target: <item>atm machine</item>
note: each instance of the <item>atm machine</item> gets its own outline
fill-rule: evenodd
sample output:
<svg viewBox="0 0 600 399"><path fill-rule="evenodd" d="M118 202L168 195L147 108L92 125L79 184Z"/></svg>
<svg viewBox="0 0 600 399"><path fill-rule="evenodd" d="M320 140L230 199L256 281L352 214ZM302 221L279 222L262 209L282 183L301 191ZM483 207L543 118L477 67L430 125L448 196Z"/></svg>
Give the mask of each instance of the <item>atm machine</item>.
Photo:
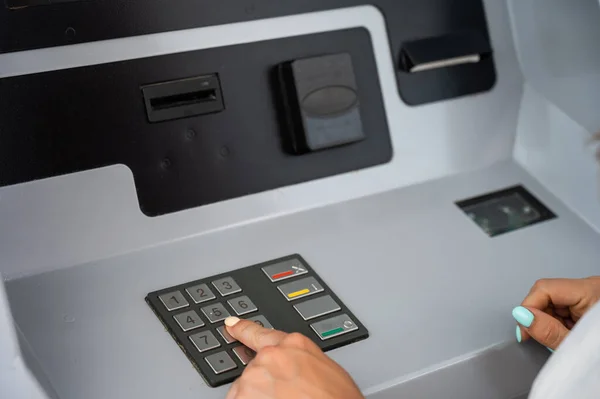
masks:
<svg viewBox="0 0 600 399"><path fill-rule="evenodd" d="M303 332L351 374L367 398L524 399L550 352L536 343L517 344L511 312L538 278L600 275L600 207L595 149L590 139L600 127L600 23L600 9L597 0L312 0L300 1L106 0L4 0L0 5L0 268L3 284L0 306L0 398L63 399L222 398L253 355L223 333L223 318L230 313L282 330Z"/></svg>

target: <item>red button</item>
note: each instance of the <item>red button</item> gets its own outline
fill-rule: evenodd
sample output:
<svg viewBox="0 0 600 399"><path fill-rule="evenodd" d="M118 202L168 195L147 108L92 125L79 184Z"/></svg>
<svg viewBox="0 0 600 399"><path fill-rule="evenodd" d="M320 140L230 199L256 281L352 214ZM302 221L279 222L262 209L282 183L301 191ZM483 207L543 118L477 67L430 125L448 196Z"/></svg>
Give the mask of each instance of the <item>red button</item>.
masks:
<svg viewBox="0 0 600 399"><path fill-rule="evenodd" d="M290 270L288 271L276 274L271 276L272 279L275 280L290 276L294 274L294 270Z"/></svg>

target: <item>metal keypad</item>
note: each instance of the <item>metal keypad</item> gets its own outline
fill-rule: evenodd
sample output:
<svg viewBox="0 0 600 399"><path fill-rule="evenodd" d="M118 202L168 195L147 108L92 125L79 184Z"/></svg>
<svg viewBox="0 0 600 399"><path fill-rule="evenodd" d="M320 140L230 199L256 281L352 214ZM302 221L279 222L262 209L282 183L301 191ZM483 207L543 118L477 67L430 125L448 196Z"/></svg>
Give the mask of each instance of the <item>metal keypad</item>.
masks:
<svg viewBox="0 0 600 399"><path fill-rule="evenodd" d="M231 336L222 322L229 316L234 315L271 329L275 328L287 332L301 332L325 351L367 338L368 332L346 306L334 294L299 254L256 265L168 288L148 294L146 300L174 339L209 385L215 387L231 382L240 375L256 354Z"/></svg>

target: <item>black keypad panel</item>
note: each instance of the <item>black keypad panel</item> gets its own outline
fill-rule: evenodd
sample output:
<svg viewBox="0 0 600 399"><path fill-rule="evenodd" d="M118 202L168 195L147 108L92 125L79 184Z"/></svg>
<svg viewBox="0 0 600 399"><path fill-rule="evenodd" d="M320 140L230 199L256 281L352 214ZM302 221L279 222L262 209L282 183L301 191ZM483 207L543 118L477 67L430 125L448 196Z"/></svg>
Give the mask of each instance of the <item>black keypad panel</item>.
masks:
<svg viewBox="0 0 600 399"><path fill-rule="evenodd" d="M209 386L217 387L231 382L241 375L244 369L254 359L255 353L242 345L227 333L223 321L231 315L250 320L267 328L273 328L290 333L298 332L312 339L324 352L368 338L368 330L334 293L301 256L296 254L282 258L152 292L145 299L171 335Z"/></svg>

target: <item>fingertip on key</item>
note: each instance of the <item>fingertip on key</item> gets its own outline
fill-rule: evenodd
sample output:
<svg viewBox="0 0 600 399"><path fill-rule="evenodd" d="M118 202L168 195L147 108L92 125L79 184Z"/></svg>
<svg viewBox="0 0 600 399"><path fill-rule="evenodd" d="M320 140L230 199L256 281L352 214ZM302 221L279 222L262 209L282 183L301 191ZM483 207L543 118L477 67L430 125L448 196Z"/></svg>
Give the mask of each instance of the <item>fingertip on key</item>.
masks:
<svg viewBox="0 0 600 399"><path fill-rule="evenodd" d="M240 320L239 318L234 316L229 316L231 317L226 318L224 322L224 323L226 326L231 327L235 326Z"/></svg>

